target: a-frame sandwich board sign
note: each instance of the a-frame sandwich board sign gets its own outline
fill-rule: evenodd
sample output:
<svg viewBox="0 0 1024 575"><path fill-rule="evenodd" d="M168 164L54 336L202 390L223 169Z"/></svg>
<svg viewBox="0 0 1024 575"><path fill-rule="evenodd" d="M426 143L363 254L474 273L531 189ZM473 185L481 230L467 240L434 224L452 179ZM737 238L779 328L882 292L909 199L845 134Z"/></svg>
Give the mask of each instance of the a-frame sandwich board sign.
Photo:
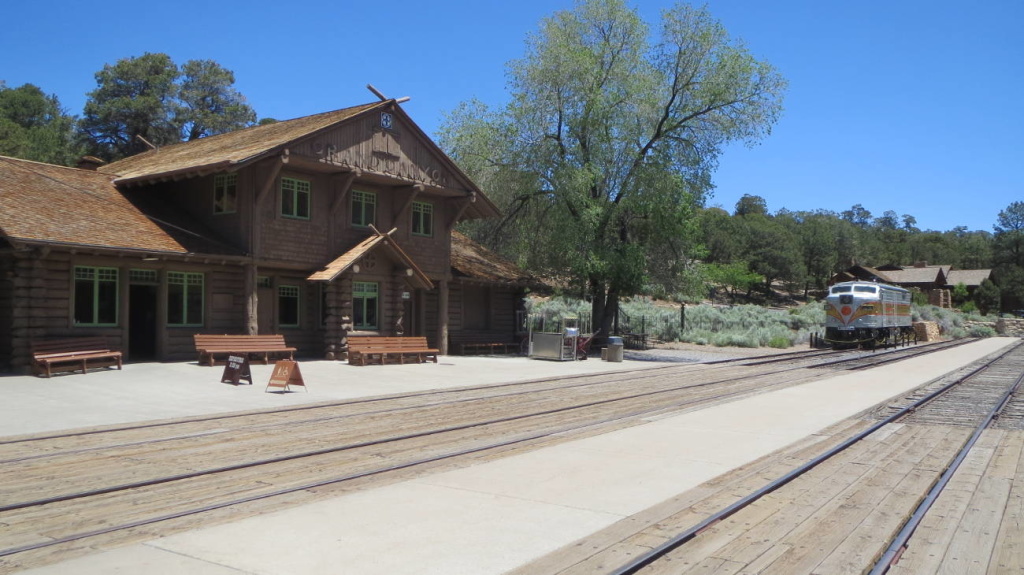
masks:
<svg viewBox="0 0 1024 575"><path fill-rule="evenodd" d="M252 378L250 364L246 355L229 355L221 379L221 383L230 383L237 385L243 380L252 385Z"/></svg>
<svg viewBox="0 0 1024 575"><path fill-rule="evenodd" d="M275 365L274 370L269 381L265 392L270 390L270 388L279 388L283 391L288 391L291 386L301 386L308 392L300 371L298 363L290 360L279 360Z"/></svg>

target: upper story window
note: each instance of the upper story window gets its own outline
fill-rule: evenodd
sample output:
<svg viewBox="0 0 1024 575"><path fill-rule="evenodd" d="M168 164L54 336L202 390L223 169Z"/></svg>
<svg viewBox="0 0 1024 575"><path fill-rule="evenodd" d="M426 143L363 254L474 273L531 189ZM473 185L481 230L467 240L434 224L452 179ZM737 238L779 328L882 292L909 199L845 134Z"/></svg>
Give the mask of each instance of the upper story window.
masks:
<svg viewBox="0 0 1024 575"><path fill-rule="evenodd" d="M412 207L412 234L420 236L433 236L433 208L432 204L421 202L413 202Z"/></svg>
<svg viewBox="0 0 1024 575"><path fill-rule="evenodd" d="M219 174L214 177L214 199L213 214L220 214L235 213L237 202L237 174L232 173L228 174Z"/></svg>
<svg viewBox="0 0 1024 575"><path fill-rule="evenodd" d="M365 227L375 223L376 196L374 193L359 191L352 191L352 219L351 221L354 226L361 226Z"/></svg>
<svg viewBox="0 0 1024 575"><path fill-rule="evenodd" d="M74 267L74 306L73 317L76 326L113 326L117 324L118 318L118 268L83 267Z"/></svg>
<svg viewBox="0 0 1024 575"><path fill-rule="evenodd" d="M310 219L311 183L307 181L291 178L281 178L281 215L287 217L303 219Z"/></svg>

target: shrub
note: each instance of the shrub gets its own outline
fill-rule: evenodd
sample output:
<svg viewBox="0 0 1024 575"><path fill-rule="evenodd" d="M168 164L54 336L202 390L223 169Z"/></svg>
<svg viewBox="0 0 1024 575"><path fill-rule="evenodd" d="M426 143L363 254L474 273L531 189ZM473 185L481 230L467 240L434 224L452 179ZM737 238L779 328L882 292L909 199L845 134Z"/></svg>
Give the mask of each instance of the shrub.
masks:
<svg viewBox="0 0 1024 575"><path fill-rule="evenodd" d="M972 325L967 331L967 335L970 337L982 338L995 337L997 334L995 330L991 327L986 325Z"/></svg>
<svg viewBox="0 0 1024 575"><path fill-rule="evenodd" d="M787 337L777 336L768 341L768 347L783 349L788 348L792 346L792 342Z"/></svg>

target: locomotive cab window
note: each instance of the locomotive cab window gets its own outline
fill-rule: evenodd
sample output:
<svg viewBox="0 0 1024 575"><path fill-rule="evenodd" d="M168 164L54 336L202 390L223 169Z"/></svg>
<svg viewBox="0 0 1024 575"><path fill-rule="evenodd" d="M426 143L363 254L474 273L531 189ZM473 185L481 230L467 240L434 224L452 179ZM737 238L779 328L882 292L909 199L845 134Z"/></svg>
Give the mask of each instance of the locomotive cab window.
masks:
<svg viewBox="0 0 1024 575"><path fill-rule="evenodd" d="M835 294L840 293L848 292L852 290L850 286L835 286L834 288L833 286L831 293Z"/></svg>
<svg viewBox="0 0 1024 575"><path fill-rule="evenodd" d="M877 288L874 286L854 286L854 292L873 293L877 293Z"/></svg>

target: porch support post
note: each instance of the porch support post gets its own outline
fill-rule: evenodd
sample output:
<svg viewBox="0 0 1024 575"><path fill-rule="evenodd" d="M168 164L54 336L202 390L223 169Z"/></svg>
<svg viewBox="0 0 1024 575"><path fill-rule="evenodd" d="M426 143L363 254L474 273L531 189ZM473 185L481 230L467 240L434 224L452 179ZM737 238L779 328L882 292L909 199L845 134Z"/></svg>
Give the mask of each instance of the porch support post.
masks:
<svg viewBox="0 0 1024 575"><path fill-rule="evenodd" d="M441 355L448 355L448 340L449 318L449 289L447 279L442 279L438 281L439 294L438 299L438 342L437 346L440 351Z"/></svg>
<svg viewBox="0 0 1024 575"><path fill-rule="evenodd" d="M257 266L253 263L247 263L244 267L244 288L246 297L245 316L245 330L248 335L258 335L258 306L257 283Z"/></svg>
<svg viewBox="0 0 1024 575"><path fill-rule="evenodd" d="M156 308L157 320L156 349L157 357L165 361L169 358L170 351L169 337L167 324L168 312L168 297L169 293L168 276L166 265L162 265L158 270L158 283Z"/></svg>

